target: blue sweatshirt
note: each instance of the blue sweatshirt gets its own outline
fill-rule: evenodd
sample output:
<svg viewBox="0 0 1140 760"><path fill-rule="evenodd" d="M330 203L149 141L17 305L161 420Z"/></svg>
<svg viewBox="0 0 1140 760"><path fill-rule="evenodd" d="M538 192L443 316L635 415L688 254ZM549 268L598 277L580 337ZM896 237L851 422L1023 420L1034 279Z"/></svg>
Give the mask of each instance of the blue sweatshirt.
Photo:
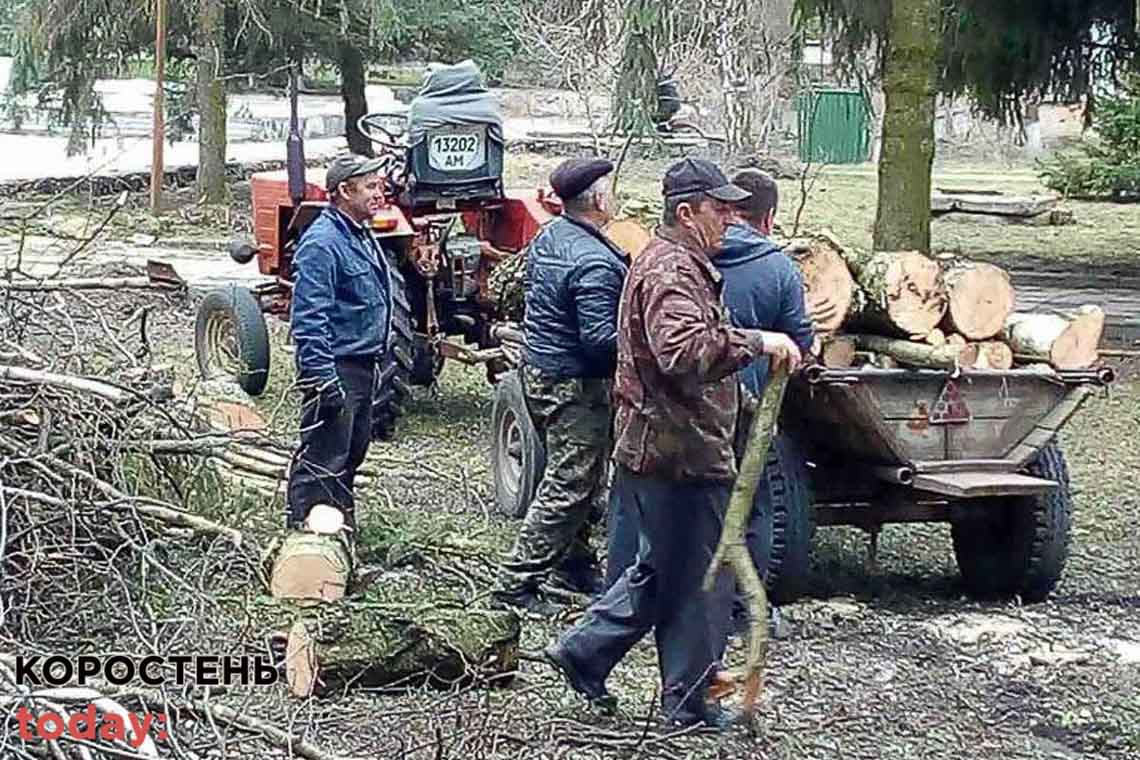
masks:
<svg viewBox="0 0 1140 760"><path fill-rule="evenodd" d="M785 333L804 351L809 350L814 337L812 324L807 316L801 275L795 263L770 240L748 225L734 224L727 228L719 254L712 260L724 278L723 298L733 324L739 327ZM741 379L751 393L759 395L766 383L769 363L765 356L742 369Z"/></svg>

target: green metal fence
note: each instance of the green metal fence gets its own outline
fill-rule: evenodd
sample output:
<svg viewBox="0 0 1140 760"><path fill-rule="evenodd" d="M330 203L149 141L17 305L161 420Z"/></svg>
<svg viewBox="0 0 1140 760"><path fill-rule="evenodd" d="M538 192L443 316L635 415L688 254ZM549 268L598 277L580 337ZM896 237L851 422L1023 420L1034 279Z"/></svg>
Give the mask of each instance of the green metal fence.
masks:
<svg viewBox="0 0 1140 760"><path fill-rule="evenodd" d="M871 155L871 142L873 133L870 101L863 92L856 90L826 89L813 89L801 93L797 99L800 160L806 163L850 164L868 161Z"/></svg>

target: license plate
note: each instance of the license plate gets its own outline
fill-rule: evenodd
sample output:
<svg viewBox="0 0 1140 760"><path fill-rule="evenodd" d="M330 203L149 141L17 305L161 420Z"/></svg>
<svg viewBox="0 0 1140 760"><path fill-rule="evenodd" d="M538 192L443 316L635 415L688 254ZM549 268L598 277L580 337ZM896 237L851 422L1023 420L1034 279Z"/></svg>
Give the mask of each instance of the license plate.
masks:
<svg viewBox="0 0 1140 760"><path fill-rule="evenodd" d="M483 131L474 129L469 131L465 130L451 130L432 134L429 138L429 165L436 170L450 172L465 172L477 169L485 163Z"/></svg>

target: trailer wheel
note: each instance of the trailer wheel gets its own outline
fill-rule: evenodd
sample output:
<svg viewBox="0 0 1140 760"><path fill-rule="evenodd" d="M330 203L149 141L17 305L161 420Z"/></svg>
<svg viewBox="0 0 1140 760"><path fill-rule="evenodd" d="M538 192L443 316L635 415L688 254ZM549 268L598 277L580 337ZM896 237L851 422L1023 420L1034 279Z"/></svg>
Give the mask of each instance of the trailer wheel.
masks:
<svg viewBox="0 0 1140 760"><path fill-rule="evenodd" d="M764 472L755 500L755 512L750 524L750 550L771 599L776 605L792 602L803 593L809 577L811 544L814 531L812 512L812 494L804 453L786 433L775 437L769 450Z"/></svg>
<svg viewBox="0 0 1140 760"><path fill-rule="evenodd" d="M496 507L500 513L519 518L525 516L545 470L546 458L545 447L532 421L526 404L521 381L517 369L502 374L493 391L491 463Z"/></svg>
<svg viewBox="0 0 1140 760"><path fill-rule="evenodd" d="M382 246L388 261L391 279L392 297L391 344L377 371L372 406L372 439L377 440L388 440L394 436L397 421L410 394L410 383L413 370L415 337L410 302L408 297L406 281L398 265L398 254L388 246Z"/></svg>
<svg viewBox="0 0 1140 760"><path fill-rule="evenodd" d="M233 378L250 396L259 396L264 390L268 380L270 364L270 348L265 320L257 301L247 288L231 285L208 293L198 307L195 330L195 352L201 376L207 380L221 376Z"/></svg>
<svg viewBox="0 0 1140 760"><path fill-rule="evenodd" d="M1019 595L1026 603L1043 601L1060 581L1068 556L1071 538L1072 500L1068 470L1064 456L1055 441L1044 446L1026 470L1028 474L1058 482L1060 487L1047 494L1038 496L997 497L985 500L987 509L992 509L992 517L981 520L963 521L952 525L952 537L956 558L966 587L973 594L981 597Z"/></svg>

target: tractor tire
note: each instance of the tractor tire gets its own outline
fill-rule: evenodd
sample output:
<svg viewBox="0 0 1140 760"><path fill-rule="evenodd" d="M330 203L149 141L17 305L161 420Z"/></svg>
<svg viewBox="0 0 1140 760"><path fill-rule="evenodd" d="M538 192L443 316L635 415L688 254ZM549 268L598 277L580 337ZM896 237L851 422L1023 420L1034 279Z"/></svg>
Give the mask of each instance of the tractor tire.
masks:
<svg viewBox="0 0 1140 760"><path fill-rule="evenodd" d="M411 377L411 383L416 386L431 387L436 383L443 369L445 362L445 358L437 352L433 351L426 337L421 334L416 334L414 339L413 362Z"/></svg>
<svg viewBox="0 0 1140 760"><path fill-rule="evenodd" d="M395 434L397 421L410 394L410 388L414 359L415 337L410 302L408 297L406 281L398 266L398 258L395 251L386 246L382 246L388 261L391 278L392 296L391 340L389 348L377 370L372 405L372 440L390 440Z"/></svg>
<svg viewBox="0 0 1140 760"><path fill-rule="evenodd" d="M1047 598L1061 578L1068 557L1071 535L1073 502L1067 465L1062 452L1055 441L1044 446L1026 470L1027 474L1056 481L1060 487L1045 495L985 498L988 518L959 521L952 526L952 537L956 558L966 588L973 596L986 597L1019 595L1024 602L1040 602Z"/></svg>
<svg viewBox="0 0 1140 760"><path fill-rule="evenodd" d="M201 376L206 380L222 376L232 377L249 396L258 396L264 391L269 377L270 361L270 346L265 320L259 304L250 291L238 285L231 285L208 293L198 307L195 330L195 352Z"/></svg>
<svg viewBox="0 0 1140 760"><path fill-rule="evenodd" d="M755 532L749 546L772 603L789 604L803 594L809 580L811 546L814 530L812 510L813 497L805 457L798 445L787 434L779 434L773 439L754 503L755 515L749 526Z"/></svg>
<svg viewBox="0 0 1140 760"><path fill-rule="evenodd" d="M545 446L532 421L525 400L521 379L517 370L502 373L493 390L492 419L491 465L494 489L494 502L498 511L507 516L521 518L525 516L544 473L546 462Z"/></svg>

